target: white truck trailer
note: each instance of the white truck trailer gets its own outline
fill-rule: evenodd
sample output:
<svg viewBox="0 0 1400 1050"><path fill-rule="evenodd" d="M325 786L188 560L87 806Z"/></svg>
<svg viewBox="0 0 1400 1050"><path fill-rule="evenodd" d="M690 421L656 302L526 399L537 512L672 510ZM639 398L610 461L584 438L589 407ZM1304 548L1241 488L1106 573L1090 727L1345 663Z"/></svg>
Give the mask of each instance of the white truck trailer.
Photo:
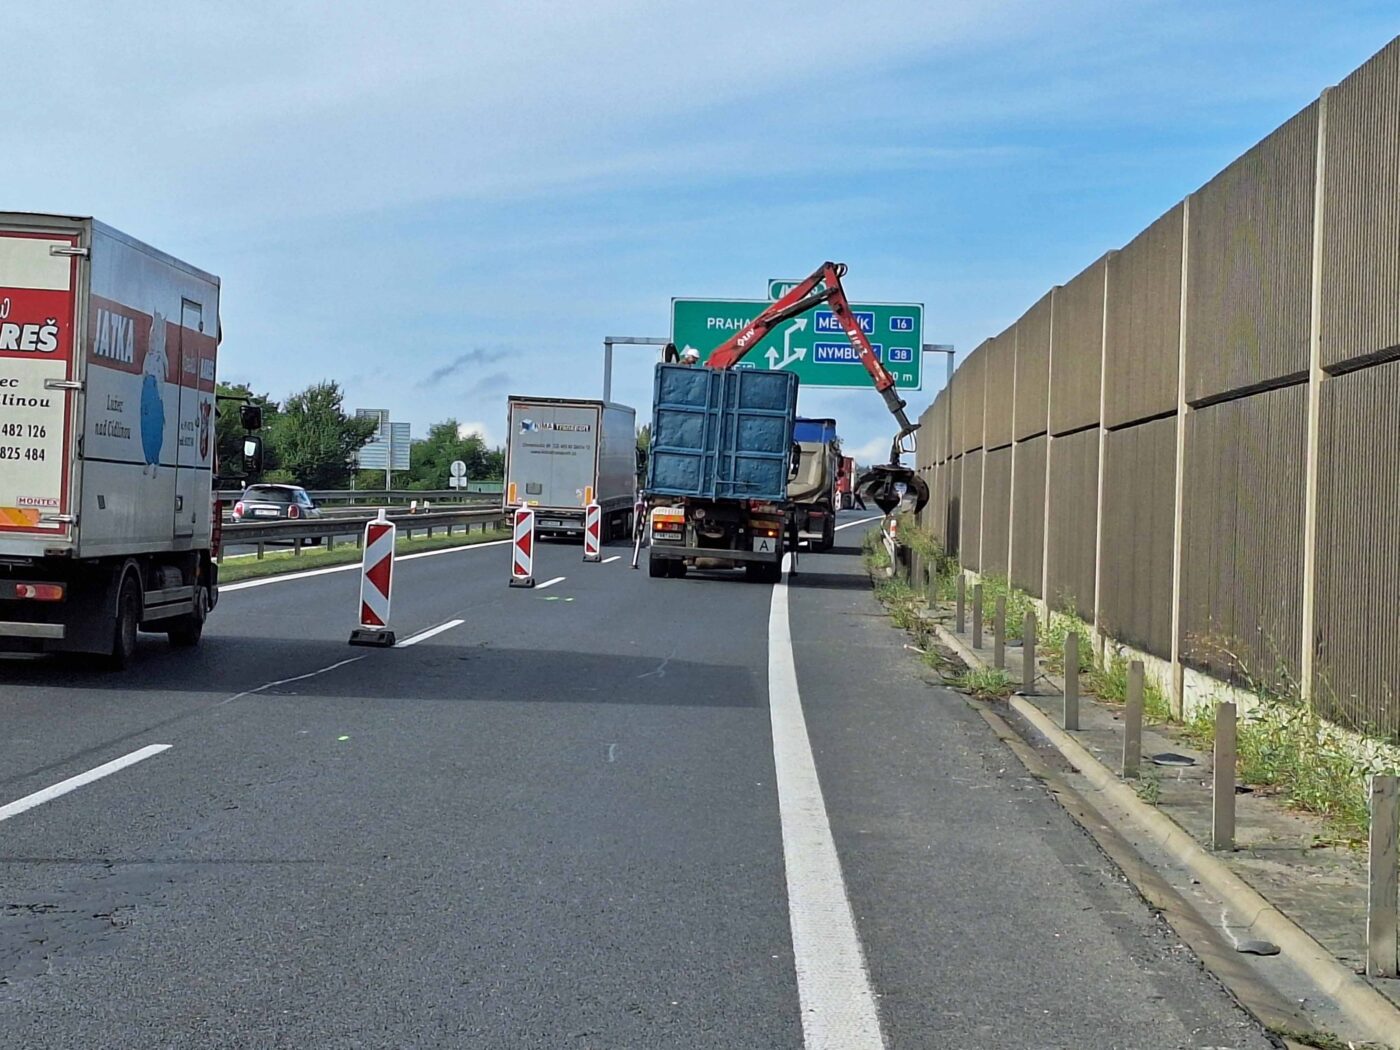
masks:
<svg viewBox="0 0 1400 1050"><path fill-rule="evenodd" d="M194 646L218 597L213 494L216 354L219 338L219 280L90 218L0 212L0 651L74 651L104 654L117 668L131 660L138 630L166 633L176 646Z"/></svg>
<svg viewBox="0 0 1400 1050"><path fill-rule="evenodd" d="M507 511L525 504L536 511L536 531L542 535L583 536L585 507L596 500L601 510L602 541L631 534L636 496L637 465L635 412L631 407L595 400L513 396L508 397L504 504Z"/></svg>

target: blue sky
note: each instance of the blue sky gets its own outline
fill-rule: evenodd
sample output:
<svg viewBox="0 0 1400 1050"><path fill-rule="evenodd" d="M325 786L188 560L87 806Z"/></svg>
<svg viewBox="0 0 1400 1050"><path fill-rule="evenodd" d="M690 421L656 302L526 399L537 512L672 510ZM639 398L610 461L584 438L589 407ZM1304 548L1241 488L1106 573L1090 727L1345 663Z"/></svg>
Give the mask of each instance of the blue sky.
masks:
<svg viewBox="0 0 1400 1050"><path fill-rule="evenodd" d="M322 377L340 380L352 406L388 407L418 432L451 415L501 440L506 393L598 397L604 335L667 335L672 296L761 297L766 277L803 275L828 258L848 263L847 289L853 300L926 302L926 339L968 350L1109 247L1116 247L1400 33L1400 9L1393 3L940 2L678 3L614 0L430 3L48 4L6 3L3 208L95 215L223 278L221 376L282 396ZM874 392L806 391L802 411L838 417L849 447L869 454L888 445L889 420ZM614 397L649 414L651 350L618 350ZM933 397L942 368L930 359L933 380L909 398L916 413Z"/></svg>

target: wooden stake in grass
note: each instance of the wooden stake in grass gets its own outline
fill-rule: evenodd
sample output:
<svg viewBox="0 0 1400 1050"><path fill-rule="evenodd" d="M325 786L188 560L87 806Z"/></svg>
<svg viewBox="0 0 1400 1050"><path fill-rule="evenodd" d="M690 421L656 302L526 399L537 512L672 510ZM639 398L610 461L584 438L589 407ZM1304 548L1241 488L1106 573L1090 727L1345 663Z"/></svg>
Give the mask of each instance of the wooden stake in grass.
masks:
<svg viewBox="0 0 1400 1050"><path fill-rule="evenodd" d="M994 667L999 670L1005 668L1005 631L1006 599L1003 593L996 596L993 628L994 636Z"/></svg>
<svg viewBox="0 0 1400 1050"><path fill-rule="evenodd" d="M1023 647L1022 658L1022 679L1021 694L1026 695L1032 695L1035 689L1036 667L1036 618L1033 612L1027 611L1024 617L1022 643Z"/></svg>
<svg viewBox="0 0 1400 1050"><path fill-rule="evenodd" d="M1079 731L1079 675L1078 634L1071 630L1065 637L1064 646L1064 711L1063 716L1064 728L1068 731Z"/></svg>
<svg viewBox="0 0 1400 1050"><path fill-rule="evenodd" d="M1400 801L1400 778L1395 775L1372 775L1370 783L1369 882L1367 938L1367 975L1393 978L1400 975L1400 920L1397 915L1397 898L1400 894Z"/></svg>
<svg viewBox="0 0 1400 1050"><path fill-rule="evenodd" d="M1216 850L1233 850L1235 846L1235 801L1237 742L1236 706L1229 702L1220 702L1216 707L1212 781L1212 848Z"/></svg>
<svg viewBox="0 0 1400 1050"><path fill-rule="evenodd" d="M1123 718L1125 734L1123 742L1122 773L1123 778L1136 778L1139 773L1141 753L1141 738L1144 686L1144 671L1143 662L1134 660L1129 666L1127 678L1126 703Z"/></svg>

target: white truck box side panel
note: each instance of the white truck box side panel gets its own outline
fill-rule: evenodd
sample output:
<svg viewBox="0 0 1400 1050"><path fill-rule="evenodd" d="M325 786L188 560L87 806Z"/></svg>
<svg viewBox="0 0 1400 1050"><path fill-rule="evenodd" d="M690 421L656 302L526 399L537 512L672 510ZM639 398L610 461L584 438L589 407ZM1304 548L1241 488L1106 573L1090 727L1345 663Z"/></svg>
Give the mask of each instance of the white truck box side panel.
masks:
<svg viewBox="0 0 1400 1050"><path fill-rule="evenodd" d="M603 409L602 444L600 449L596 498L601 506L631 507L635 501L636 489L636 445L635 410L626 406L610 404Z"/></svg>
<svg viewBox="0 0 1400 1050"><path fill-rule="evenodd" d="M151 550L202 548L210 543L218 294L217 282L99 227L94 231L91 262L91 290L85 337L85 410L82 429L84 469L78 536L80 556L91 557Z"/></svg>
<svg viewBox="0 0 1400 1050"><path fill-rule="evenodd" d="M74 394L45 384L72 379L76 371L79 277L78 258L51 254L52 250L78 247L82 228L57 219L52 225L0 224L0 553L38 556L44 549L66 545L71 529L54 517L72 514L74 471L71 434Z"/></svg>

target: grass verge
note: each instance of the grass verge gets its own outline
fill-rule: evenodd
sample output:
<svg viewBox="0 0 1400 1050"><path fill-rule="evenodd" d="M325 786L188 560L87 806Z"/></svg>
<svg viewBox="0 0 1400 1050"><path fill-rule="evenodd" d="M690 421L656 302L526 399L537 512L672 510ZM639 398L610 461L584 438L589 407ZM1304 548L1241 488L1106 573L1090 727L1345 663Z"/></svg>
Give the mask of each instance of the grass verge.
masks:
<svg viewBox="0 0 1400 1050"><path fill-rule="evenodd" d="M308 570L360 563L363 551L347 542L330 551L324 547L304 548L302 554L296 556L291 550L281 550L269 553L262 559L242 557L223 560L220 565L219 580L221 584ZM401 538L396 545L396 555L467 546L509 538L510 532L501 528L484 532L458 533L451 536L417 537L413 539Z"/></svg>
<svg viewBox="0 0 1400 1050"><path fill-rule="evenodd" d="M990 668L970 669L953 679L952 683L956 688L982 700L996 700L1008 698L1013 690L1013 682L1009 674L1004 669Z"/></svg>

